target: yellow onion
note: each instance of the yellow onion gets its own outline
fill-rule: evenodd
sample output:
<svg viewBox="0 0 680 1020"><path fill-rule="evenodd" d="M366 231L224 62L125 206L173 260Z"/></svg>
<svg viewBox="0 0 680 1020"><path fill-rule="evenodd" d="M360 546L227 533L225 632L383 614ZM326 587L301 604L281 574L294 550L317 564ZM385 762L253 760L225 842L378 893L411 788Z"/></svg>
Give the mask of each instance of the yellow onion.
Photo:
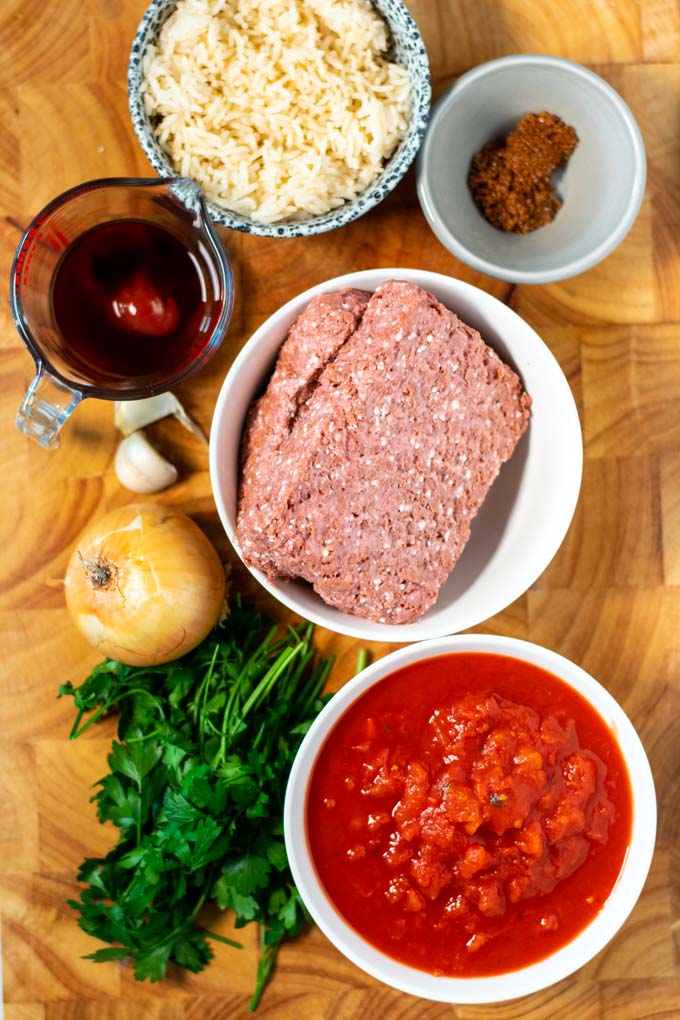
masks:
<svg viewBox="0 0 680 1020"><path fill-rule="evenodd" d="M216 551L199 527L183 513L166 506L136 503L111 512L85 529L70 559L65 579L66 603L72 619L83 634L103 655L130 665L149 665L170 661L193 649L210 631L222 614L225 596L225 571Z"/></svg>

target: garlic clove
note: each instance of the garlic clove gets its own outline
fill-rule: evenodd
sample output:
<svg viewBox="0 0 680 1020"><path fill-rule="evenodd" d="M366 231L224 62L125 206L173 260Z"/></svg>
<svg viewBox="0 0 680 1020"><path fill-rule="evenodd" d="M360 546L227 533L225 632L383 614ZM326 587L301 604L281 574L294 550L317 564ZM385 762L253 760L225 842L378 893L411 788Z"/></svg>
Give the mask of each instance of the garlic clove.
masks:
<svg viewBox="0 0 680 1020"><path fill-rule="evenodd" d="M161 491L174 483L178 477L177 468L162 457L148 441L142 432L135 431L122 440L116 452L114 465L118 479L123 486L136 493L152 493Z"/></svg>
<svg viewBox="0 0 680 1020"><path fill-rule="evenodd" d="M115 401L114 406L114 425L126 436L143 427L174 413L174 399L171 391L151 397L127 401Z"/></svg>
<svg viewBox="0 0 680 1020"><path fill-rule="evenodd" d="M193 433L198 439L206 445L208 445L208 441L205 435L197 423L193 421L177 398L172 393L175 403L175 408L173 412L174 417L189 431Z"/></svg>
<svg viewBox="0 0 680 1020"><path fill-rule="evenodd" d="M172 415L189 431L196 435L202 442L207 443L207 439L201 429L190 417L174 393L168 391L152 397L127 401L116 401L114 405L114 422L117 428L126 436L165 417Z"/></svg>

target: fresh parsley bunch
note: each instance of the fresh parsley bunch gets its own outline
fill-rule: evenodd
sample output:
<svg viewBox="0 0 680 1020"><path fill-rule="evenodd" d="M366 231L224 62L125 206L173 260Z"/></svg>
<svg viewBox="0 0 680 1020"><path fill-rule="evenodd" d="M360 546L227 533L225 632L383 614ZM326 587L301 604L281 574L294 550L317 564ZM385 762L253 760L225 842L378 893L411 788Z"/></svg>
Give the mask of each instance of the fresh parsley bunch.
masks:
<svg viewBox="0 0 680 1020"><path fill-rule="evenodd" d="M289 628L283 636L261 615L238 599L229 616L192 652L173 663L136 668L108 660L98 665L81 685L62 684L58 694L72 696L78 712L70 737L75 739L106 713L119 710L118 737L107 760L111 771L99 783L94 799L100 821L112 821L120 831L119 843L104 857L85 859L77 876L86 886L78 901L71 901L84 931L114 946L95 951L89 958L99 962L130 957L137 979L161 980L170 961L198 973L213 956L208 940L237 944L201 927L198 912L210 900L235 912L236 928L255 920L261 927L261 952L251 1010L255 1010L283 939L296 936L309 920L290 873L283 838L283 801L289 770L303 736L325 701L321 695L332 661L318 662L311 644L312 625Z"/></svg>

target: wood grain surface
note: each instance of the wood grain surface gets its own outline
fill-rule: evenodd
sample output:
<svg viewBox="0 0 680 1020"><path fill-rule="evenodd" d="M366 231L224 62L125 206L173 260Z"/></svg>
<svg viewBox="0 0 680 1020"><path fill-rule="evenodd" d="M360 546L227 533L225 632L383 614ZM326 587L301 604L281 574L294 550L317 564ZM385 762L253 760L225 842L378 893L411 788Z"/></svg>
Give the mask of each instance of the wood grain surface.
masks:
<svg viewBox="0 0 680 1020"><path fill-rule="evenodd" d="M513 52L547 52L587 64L615 86L631 106L641 128L648 155L648 187L637 223L617 251L585 275L543 287L512 287L469 270L438 244L418 210L412 172L382 206L342 230L308 239L269 240L222 232L236 273L237 299L230 335L208 367L180 393L188 408L207 431L220 383L240 346L264 318L300 290L343 272L381 266L422 267L466 279L506 301L540 333L560 361L578 401L585 444L585 470L580 502L568 537L548 569L518 602L477 629L532 639L568 656L600 679L624 707L638 729L651 760L660 804L658 842L649 880L632 915L616 938L583 971L540 994L487 1008L426 1003L380 985L347 963L316 929L284 948L258 1014L268 1020L677 1020L680 1015L679 926L680 562L680 13L674 0L408 0L429 49L436 95L461 72L484 60ZM244 1017L256 966L255 930L246 929L244 952L219 947L213 965L196 977L174 973L160 985L137 984L124 965L97 966L81 957L95 948L66 904L81 857L106 852L114 832L98 824L88 797L103 771L114 724L105 722L75 744L67 742L73 706L55 698L58 683L83 678L98 657L72 629L64 607L61 578L78 533L94 515L131 500L112 472L116 441L110 404L87 401L66 428L60 450L47 454L14 430L14 414L33 370L3 300L0 304L1 481L0 524L0 895L6 1020L236 1020ZM5 280L23 228L48 199L82 180L109 175L150 175L129 123L124 85L128 52L145 0L2 0L0 15L0 276ZM172 421L154 427L155 438L180 466L180 482L161 498L193 515L234 568L235 582L281 620L284 613L243 574L219 526L210 490L206 451ZM318 644L337 657L331 684L337 688L352 675L358 647L349 639L319 631ZM374 658L390 649L372 645ZM214 922L228 932L228 917Z"/></svg>

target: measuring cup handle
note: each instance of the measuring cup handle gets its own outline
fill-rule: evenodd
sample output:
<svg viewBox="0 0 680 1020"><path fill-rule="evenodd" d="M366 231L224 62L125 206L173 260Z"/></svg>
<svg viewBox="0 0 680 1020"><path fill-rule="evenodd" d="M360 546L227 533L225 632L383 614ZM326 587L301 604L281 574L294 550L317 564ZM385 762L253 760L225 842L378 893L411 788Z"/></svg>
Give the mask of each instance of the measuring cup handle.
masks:
<svg viewBox="0 0 680 1020"><path fill-rule="evenodd" d="M59 430L84 396L81 392L71 388L44 370L42 363L38 362L35 376L31 383L17 414L16 425L21 432L34 439L45 448L56 448L59 444Z"/></svg>

